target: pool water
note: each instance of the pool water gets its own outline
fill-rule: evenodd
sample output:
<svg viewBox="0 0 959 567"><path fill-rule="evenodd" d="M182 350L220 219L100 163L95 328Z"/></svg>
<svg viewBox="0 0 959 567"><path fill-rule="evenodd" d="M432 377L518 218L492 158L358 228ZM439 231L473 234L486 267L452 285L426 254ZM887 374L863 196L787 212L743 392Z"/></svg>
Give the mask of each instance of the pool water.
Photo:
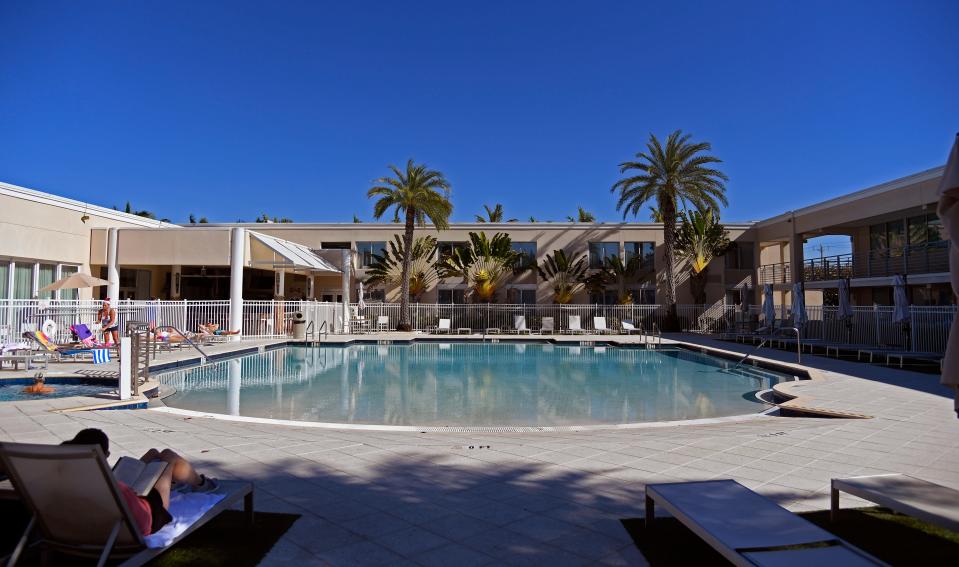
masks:
<svg viewBox="0 0 959 567"><path fill-rule="evenodd" d="M633 348L504 343L449 343L292 347L160 375L160 381L176 387L177 393L165 400L168 406L206 412L289 420L360 424L435 426L550 426L610 424L719 417L759 412L766 408L753 394L791 377L750 367L730 371L731 361L685 350L649 350Z"/></svg>
<svg viewBox="0 0 959 567"><path fill-rule="evenodd" d="M46 384L56 390L47 394L29 394L23 393L23 389L33 383L13 383L0 385L0 402L9 401L35 400L75 396L95 396L109 392L116 389L115 387L81 383L72 384L56 383L48 380Z"/></svg>

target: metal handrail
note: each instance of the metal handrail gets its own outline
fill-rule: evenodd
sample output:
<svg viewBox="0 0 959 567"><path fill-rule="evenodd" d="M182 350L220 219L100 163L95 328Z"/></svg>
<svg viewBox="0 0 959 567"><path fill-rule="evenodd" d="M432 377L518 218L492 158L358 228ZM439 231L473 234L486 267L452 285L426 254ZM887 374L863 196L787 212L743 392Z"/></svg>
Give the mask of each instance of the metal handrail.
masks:
<svg viewBox="0 0 959 567"><path fill-rule="evenodd" d="M201 354L204 359L208 358L208 355L188 336L182 332L176 327L172 325L160 325L154 328L157 330L162 329L166 329L174 331L184 338L185 343L186 342ZM156 340L154 343L156 347Z"/></svg>
<svg viewBox="0 0 959 567"><path fill-rule="evenodd" d="M797 341L797 363L801 363L801 333L798 327L780 327L778 331L780 332L785 331L790 331L795 332Z"/></svg>
<svg viewBox="0 0 959 567"><path fill-rule="evenodd" d="M763 338L757 346L739 360L736 365L733 366L733 370L737 369L749 358L757 351L764 346L769 339L769 337L765 337L767 338Z"/></svg>

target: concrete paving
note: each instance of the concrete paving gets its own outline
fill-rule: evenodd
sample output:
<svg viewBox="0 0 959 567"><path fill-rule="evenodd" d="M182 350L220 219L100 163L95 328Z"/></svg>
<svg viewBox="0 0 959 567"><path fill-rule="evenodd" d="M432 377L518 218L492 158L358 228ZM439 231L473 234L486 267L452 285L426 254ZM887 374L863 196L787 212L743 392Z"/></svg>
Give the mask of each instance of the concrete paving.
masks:
<svg viewBox="0 0 959 567"><path fill-rule="evenodd" d="M631 565L646 564L619 521L643 516L643 488L648 483L731 477L795 511L827 508L830 477L900 472L959 489L959 426L948 391L931 376L804 355L815 378L785 389L804 405L869 415L868 419L764 417L715 423L650 428L509 433L477 433L362 431L237 422L182 416L152 410L55 412L70 400L0 403L0 439L57 443L85 427L101 427L112 437L114 456L143 454L149 447L171 447L196 462L201 470L218 477L251 479L256 485L258 510L298 513L301 517L264 560L265 565ZM751 348L687 334L673 338L744 353ZM761 356L782 362L795 361L795 354L764 350ZM863 501L843 496L843 506L866 505Z"/></svg>

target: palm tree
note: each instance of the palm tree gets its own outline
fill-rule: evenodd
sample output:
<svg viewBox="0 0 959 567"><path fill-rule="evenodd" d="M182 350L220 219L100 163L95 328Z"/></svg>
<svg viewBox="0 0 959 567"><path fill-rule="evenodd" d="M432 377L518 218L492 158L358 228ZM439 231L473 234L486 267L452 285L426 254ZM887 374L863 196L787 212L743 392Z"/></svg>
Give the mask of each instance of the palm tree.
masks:
<svg viewBox="0 0 959 567"><path fill-rule="evenodd" d="M423 293L433 288L438 283L439 277L436 267L432 260L437 248L437 239L432 236L423 236L415 239L412 249L409 273L409 295L413 300L418 302ZM402 267L405 250L401 236L397 234L382 254L373 254L373 260L367 272L367 284L376 285L384 284L393 286L402 284Z"/></svg>
<svg viewBox="0 0 959 567"><path fill-rule="evenodd" d="M368 191L368 198L379 197L374 205L374 218L379 219L391 209L394 211L393 222L400 222L401 215L405 217L405 229L403 237L403 257L401 277L401 302L399 322L396 330L405 331L411 330L409 319L409 279L414 230L416 224L423 226L428 218L438 230L448 229L448 220L453 208L449 198L451 186L441 172L428 169L425 164L417 164L411 159L407 161L405 172L392 165L388 166L395 177L383 177L373 182L377 184Z"/></svg>
<svg viewBox="0 0 959 567"><path fill-rule="evenodd" d="M554 294L554 302L558 304L567 304L572 302L576 293L582 290L588 269L587 257L584 255L575 260L571 259L563 249L557 249L551 254L547 254L542 264L536 267L540 277L552 283Z"/></svg>
<svg viewBox="0 0 959 567"><path fill-rule="evenodd" d="M631 304L635 302L631 291L627 289L627 284L635 282L642 269L642 259L639 255L635 255L625 262L617 255L606 258L602 268L586 278L585 283L591 293L603 293L609 285L615 285L617 290L617 301L621 304Z"/></svg>
<svg viewBox="0 0 959 567"><path fill-rule="evenodd" d="M502 204L498 203L492 208L487 205L483 205L487 216L475 215L476 222L481 223L499 223L503 222L504 214ZM517 222L516 218L505 221L508 222Z"/></svg>
<svg viewBox="0 0 959 567"><path fill-rule="evenodd" d="M454 250L438 267L441 277L461 277L471 288L474 301L488 303L493 302L500 287L510 275L523 270L516 267L521 254L512 249L512 241L507 233L497 233L489 239L484 232L469 232L469 245Z"/></svg>
<svg viewBox="0 0 959 567"><path fill-rule="evenodd" d="M595 215L587 211L583 207L579 206L578 209L578 215L575 217L571 216L567 216L567 220L570 222L579 222L584 223L595 222Z"/></svg>
<svg viewBox="0 0 959 567"><path fill-rule="evenodd" d="M706 304L705 288L709 263L715 257L724 254L730 243L727 230L719 221L718 215L714 215L711 209L704 212L694 211L682 215L682 223L677 234L676 251L680 259L688 262L691 270L690 284L694 302L698 304Z"/></svg>
<svg viewBox="0 0 959 567"><path fill-rule="evenodd" d="M623 210L624 218L629 214L638 215L645 204L653 201L664 225L664 244L667 315L665 326L671 330L677 328L678 322L676 315L676 286L674 268L677 217L679 208L691 204L700 210L719 210L720 204L726 205L725 187L726 175L711 166L722 161L703 152L711 151L711 145L706 142L692 143L689 136L678 130L669 135L664 148L656 136L651 134L645 152L636 153L637 161L628 161L620 164L620 174L630 174L617 181L611 188L612 192L620 192L616 210Z"/></svg>

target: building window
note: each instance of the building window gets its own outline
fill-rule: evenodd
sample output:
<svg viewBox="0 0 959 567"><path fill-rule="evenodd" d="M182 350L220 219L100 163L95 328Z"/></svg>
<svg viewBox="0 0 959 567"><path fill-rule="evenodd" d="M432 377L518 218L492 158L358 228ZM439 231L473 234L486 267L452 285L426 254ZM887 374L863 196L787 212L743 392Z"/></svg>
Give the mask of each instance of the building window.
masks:
<svg viewBox="0 0 959 567"><path fill-rule="evenodd" d="M589 242L589 267L596 269L604 267L606 259L619 256L619 242Z"/></svg>
<svg viewBox="0 0 959 567"><path fill-rule="evenodd" d="M10 297L9 288L8 290L10 263L5 261L0 264L0 300L8 299Z"/></svg>
<svg viewBox="0 0 959 567"><path fill-rule="evenodd" d="M365 302L385 302L385 290L381 288L374 288L364 287L363 292L363 298ZM359 289L357 289L357 294L359 293Z"/></svg>
<svg viewBox="0 0 959 567"><path fill-rule="evenodd" d="M453 304L465 304L465 289L438 289L438 303Z"/></svg>
<svg viewBox="0 0 959 567"><path fill-rule="evenodd" d="M77 289L61 289L59 298L62 300L77 300L79 296ZM61 265L61 278L64 278L76 273L79 271L79 267L70 265Z"/></svg>
<svg viewBox="0 0 959 567"><path fill-rule="evenodd" d="M32 287L33 279L33 263L26 263L16 262L14 272L14 280L13 299L31 299L33 291Z"/></svg>
<svg viewBox="0 0 959 567"><path fill-rule="evenodd" d="M438 261L442 262L453 254L453 250L458 249L466 249L468 245L464 242L438 242L437 247Z"/></svg>
<svg viewBox="0 0 959 567"><path fill-rule="evenodd" d="M377 255L381 256L385 255L387 244L386 242L378 241L368 241L366 242L357 242L357 251L359 258L359 268L367 268L371 266L375 260L372 256Z"/></svg>
<svg viewBox="0 0 959 567"><path fill-rule="evenodd" d="M907 222L908 226L908 244L911 246L920 246L939 242L945 240L945 237L940 219L934 214L922 215L909 218Z"/></svg>
<svg viewBox="0 0 959 567"><path fill-rule="evenodd" d="M40 292L39 290L55 281L56 269L56 265L52 264L44 264L42 263L38 265L38 276L37 297L43 299L53 299L55 294L53 291L45 292Z"/></svg>
<svg viewBox="0 0 959 567"><path fill-rule="evenodd" d="M654 269L655 263L655 242L626 242L624 245L624 260L628 263L632 258L637 257L641 258L641 267L649 269Z"/></svg>
<svg viewBox="0 0 959 567"><path fill-rule="evenodd" d="M641 288L632 290L633 296L633 300L635 304L650 305L655 305L656 303L655 288Z"/></svg>
<svg viewBox="0 0 959 567"><path fill-rule="evenodd" d="M898 220L885 223L881 223L870 226L870 250L875 251L901 251L906 243L905 227L903 221Z"/></svg>
<svg viewBox="0 0 959 567"><path fill-rule="evenodd" d="M607 289L601 292L589 293L589 301L591 304L610 305L614 305L619 303L618 291L614 289Z"/></svg>
<svg viewBox="0 0 959 567"><path fill-rule="evenodd" d="M514 263L514 268L519 269L531 269L536 267L536 263L537 247L535 242L511 242L511 249L520 255L515 264Z"/></svg>
<svg viewBox="0 0 959 567"><path fill-rule="evenodd" d="M755 269L754 252L753 242L733 242L723 255L726 269Z"/></svg>
<svg viewBox="0 0 959 567"><path fill-rule="evenodd" d="M507 292L507 301L511 304L536 304L536 289L532 288L517 288L509 288Z"/></svg>

